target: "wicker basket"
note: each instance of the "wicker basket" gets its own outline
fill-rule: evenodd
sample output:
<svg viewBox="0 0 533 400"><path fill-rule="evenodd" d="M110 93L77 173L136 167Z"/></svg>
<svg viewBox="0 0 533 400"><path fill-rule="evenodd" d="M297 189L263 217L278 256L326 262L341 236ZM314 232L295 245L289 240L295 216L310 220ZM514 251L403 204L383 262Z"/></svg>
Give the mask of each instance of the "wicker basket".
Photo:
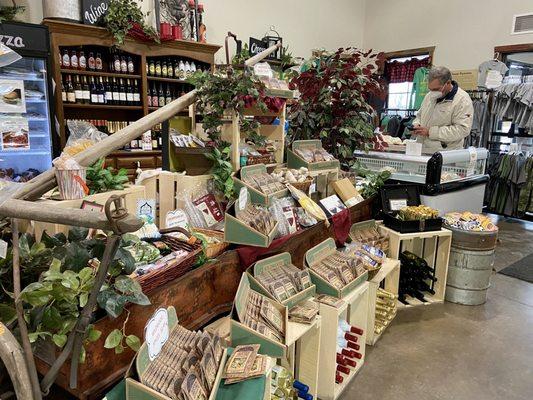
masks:
<svg viewBox="0 0 533 400"><path fill-rule="evenodd" d="M184 229L179 227L175 228L164 229L160 231L162 234L161 241L167 244L174 251L181 250L185 250L189 252L187 256L169 264L165 267L152 271L138 277L137 279L141 286L144 293L148 293L154 290L168 282L176 279L180 277L191 270L199 255L202 251L202 247L201 243L197 242L192 243L173 238L169 236L165 236L165 233L180 232L191 238L191 234Z"/></svg>
<svg viewBox="0 0 533 400"><path fill-rule="evenodd" d="M195 232L202 235L216 238L221 242L212 244L207 244L207 247L205 249L205 253L208 258L215 258L219 255L222 254L229 245L229 243L223 241L224 239L224 233L219 231L199 228L195 228L193 231L193 236Z"/></svg>
<svg viewBox="0 0 533 400"><path fill-rule="evenodd" d="M314 180L312 177L308 177L304 182L297 182L291 183L292 186L302 191L306 194L308 194L310 187Z"/></svg>
<svg viewBox="0 0 533 400"><path fill-rule="evenodd" d="M266 154L268 155L254 156L248 156L247 161L247 165L267 164L271 164L275 161L274 160L273 154Z"/></svg>

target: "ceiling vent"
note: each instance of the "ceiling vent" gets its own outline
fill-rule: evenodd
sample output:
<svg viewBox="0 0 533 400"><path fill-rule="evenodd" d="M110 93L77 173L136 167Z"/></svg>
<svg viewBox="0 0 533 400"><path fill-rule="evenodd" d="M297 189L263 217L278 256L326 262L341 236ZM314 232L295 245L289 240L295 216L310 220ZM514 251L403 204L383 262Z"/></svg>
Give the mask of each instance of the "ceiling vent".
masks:
<svg viewBox="0 0 533 400"><path fill-rule="evenodd" d="M533 33L533 12L528 14L523 14L513 16L513 23L512 34L524 34Z"/></svg>

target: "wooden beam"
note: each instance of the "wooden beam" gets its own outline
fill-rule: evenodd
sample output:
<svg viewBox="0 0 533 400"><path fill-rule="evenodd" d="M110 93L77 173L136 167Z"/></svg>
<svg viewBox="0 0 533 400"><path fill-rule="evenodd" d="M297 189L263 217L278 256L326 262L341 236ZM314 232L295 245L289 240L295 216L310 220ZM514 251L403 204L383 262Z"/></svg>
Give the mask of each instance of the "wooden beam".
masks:
<svg viewBox="0 0 533 400"><path fill-rule="evenodd" d="M247 67L250 67L261 61L281 47L282 44L283 43L279 42L274 45L261 52L245 61L244 65Z"/></svg>

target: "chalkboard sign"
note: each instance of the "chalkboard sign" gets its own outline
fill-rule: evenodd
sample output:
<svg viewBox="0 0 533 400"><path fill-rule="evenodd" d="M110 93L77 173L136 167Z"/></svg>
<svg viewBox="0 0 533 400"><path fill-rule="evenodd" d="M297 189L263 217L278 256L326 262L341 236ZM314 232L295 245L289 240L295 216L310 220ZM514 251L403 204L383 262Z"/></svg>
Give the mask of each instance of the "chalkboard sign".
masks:
<svg viewBox="0 0 533 400"><path fill-rule="evenodd" d="M264 41L250 37L249 42L249 48L250 56L252 56L256 55L260 53L268 48L268 44Z"/></svg>
<svg viewBox="0 0 533 400"><path fill-rule="evenodd" d="M99 23L107 12L109 7L109 0L82 0L82 15L84 24L93 25L98 25Z"/></svg>

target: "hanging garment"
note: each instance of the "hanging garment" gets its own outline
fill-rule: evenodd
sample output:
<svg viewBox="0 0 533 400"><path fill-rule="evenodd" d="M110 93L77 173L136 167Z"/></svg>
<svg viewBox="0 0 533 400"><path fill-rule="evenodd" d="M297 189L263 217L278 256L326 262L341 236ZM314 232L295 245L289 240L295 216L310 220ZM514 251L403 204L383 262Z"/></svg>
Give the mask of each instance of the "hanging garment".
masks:
<svg viewBox="0 0 533 400"><path fill-rule="evenodd" d="M410 102L410 108L418 110L420 107L425 96L429 92L428 85L428 80L429 68L425 67L421 67L416 70L414 74Z"/></svg>
<svg viewBox="0 0 533 400"><path fill-rule="evenodd" d="M510 83L500 86L494 93L494 99L491 112L494 117L499 120L507 120L512 122L513 126L510 133L514 134L517 127L521 134L528 133L531 135L533 134L533 83Z"/></svg>
<svg viewBox="0 0 533 400"><path fill-rule="evenodd" d="M493 59L485 62L479 65L478 72L478 87L491 89L499 87L502 83L503 78L509 69L504 63L498 60Z"/></svg>

